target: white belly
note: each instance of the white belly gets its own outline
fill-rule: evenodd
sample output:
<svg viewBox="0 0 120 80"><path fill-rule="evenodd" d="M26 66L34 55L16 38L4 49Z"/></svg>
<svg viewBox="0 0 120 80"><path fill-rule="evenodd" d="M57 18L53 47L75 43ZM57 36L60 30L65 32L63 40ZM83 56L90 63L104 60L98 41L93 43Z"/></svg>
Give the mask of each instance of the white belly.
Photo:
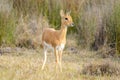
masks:
<svg viewBox="0 0 120 80"><path fill-rule="evenodd" d="M46 50L50 50L54 51L54 47L52 45L45 42L44 43L44 49Z"/></svg>
<svg viewBox="0 0 120 80"><path fill-rule="evenodd" d="M50 50L54 51L54 47L52 45L45 42L44 43L44 49L49 50ZM60 51L64 49L65 44L61 44L56 46L56 50Z"/></svg>
<svg viewBox="0 0 120 80"><path fill-rule="evenodd" d="M65 44L61 44L57 46L56 45L56 49L60 51L64 49Z"/></svg>

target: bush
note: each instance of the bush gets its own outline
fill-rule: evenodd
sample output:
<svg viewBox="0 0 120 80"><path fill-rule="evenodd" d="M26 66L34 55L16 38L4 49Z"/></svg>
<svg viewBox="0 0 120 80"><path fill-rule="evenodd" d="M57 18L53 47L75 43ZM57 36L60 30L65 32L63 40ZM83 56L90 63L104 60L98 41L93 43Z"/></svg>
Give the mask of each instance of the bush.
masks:
<svg viewBox="0 0 120 80"><path fill-rule="evenodd" d="M111 15L108 19L109 19L107 23L107 27L108 39L108 43L113 49L113 46L116 50L116 52L119 56L120 54L120 35L119 37L120 33L120 13L119 15L120 11L120 4L117 0L116 3L114 7L113 11Z"/></svg>
<svg viewBox="0 0 120 80"><path fill-rule="evenodd" d="M82 74L93 75L99 75L97 76L101 75L102 76L107 75L111 76L112 75L120 75L120 67L119 69L118 65L116 65L110 62L102 62L104 63L100 63L94 64L96 63L90 64L89 64L85 66L84 67L82 71Z"/></svg>
<svg viewBox="0 0 120 80"><path fill-rule="evenodd" d="M105 40L107 36L110 36L108 35L110 34L106 33L110 31L106 28L109 26L106 25L108 20L109 20L110 15L111 15L115 4L113 0L87 0L83 7L82 8L80 18L78 23L77 30L80 36L79 42L81 43L79 44L85 47L89 47L88 48L92 45L90 44L96 43L94 44L98 46L98 48L99 50L99 47L105 45L103 44L107 43L107 41ZM111 33L115 33L112 31L111 30ZM112 30L112 28L112 27L109 28ZM109 43L113 43L111 42L109 42ZM111 24L113 24L112 22Z"/></svg>

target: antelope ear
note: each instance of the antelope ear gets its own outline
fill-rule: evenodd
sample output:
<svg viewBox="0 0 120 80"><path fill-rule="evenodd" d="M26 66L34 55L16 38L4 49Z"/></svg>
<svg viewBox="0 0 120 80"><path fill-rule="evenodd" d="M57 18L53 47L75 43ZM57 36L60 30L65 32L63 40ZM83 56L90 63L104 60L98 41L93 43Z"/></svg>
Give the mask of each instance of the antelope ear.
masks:
<svg viewBox="0 0 120 80"><path fill-rule="evenodd" d="M60 10L60 16L63 17L64 15L64 11L62 10Z"/></svg>
<svg viewBox="0 0 120 80"><path fill-rule="evenodd" d="M71 11L70 9L70 11L66 13L66 15L70 15Z"/></svg>

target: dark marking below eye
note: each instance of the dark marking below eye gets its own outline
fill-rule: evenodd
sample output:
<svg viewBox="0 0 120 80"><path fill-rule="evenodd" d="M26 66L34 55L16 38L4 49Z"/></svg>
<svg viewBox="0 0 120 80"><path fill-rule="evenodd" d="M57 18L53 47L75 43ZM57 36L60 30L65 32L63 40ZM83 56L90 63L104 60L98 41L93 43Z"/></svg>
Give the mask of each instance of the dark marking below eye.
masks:
<svg viewBox="0 0 120 80"><path fill-rule="evenodd" d="M65 20L68 20L68 18L65 18Z"/></svg>

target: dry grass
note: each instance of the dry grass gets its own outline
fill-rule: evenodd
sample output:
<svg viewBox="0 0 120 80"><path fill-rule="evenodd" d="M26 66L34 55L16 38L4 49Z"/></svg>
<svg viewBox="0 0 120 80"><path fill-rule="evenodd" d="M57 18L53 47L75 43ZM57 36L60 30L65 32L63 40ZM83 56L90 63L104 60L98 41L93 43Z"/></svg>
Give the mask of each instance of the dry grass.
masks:
<svg viewBox="0 0 120 80"><path fill-rule="evenodd" d="M0 57L0 80L119 80L120 77L115 75L110 75L112 76L107 75L101 76L103 75L96 75L98 76L92 75L81 74L84 67L86 65L89 63L100 64L106 61L106 62L108 61L113 63L116 64L114 67L117 65L119 65L120 67L120 63L119 60L111 58L112 59L108 58L110 59L105 58L105 59L97 57L95 52L93 52L86 50L79 50L79 54L75 54L69 53L71 54L65 54L70 52L67 50L64 51L63 58L63 72L59 72L59 70L55 71L54 55L50 53L48 54L48 58L46 66L44 71L41 71L42 61L43 63L43 57L42 50L35 50L21 49L21 51L14 53L7 54L7 53L1 56Z"/></svg>
<svg viewBox="0 0 120 80"><path fill-rule="evenodd" d="M39 47L39 46L41 42L41 35L44 28L49 27L49 24L46 18L41 15L40 14L37 18L35 15L30 16L28 15L24 17L23 16L22 14L19 20L18 24L16 28L15 34L16 42L15 40L16 43L15 44L20 47L35 48Z"/></svg>
<svg viewBox="0 0 120 80"><path fill-rule="evenodd" d="M107 59L107 61L103 61L100 63L95 64L97 63L95 63L89 64L85 66L84 67L82 71L83 74L92 75L103 75L101 76L106 75L110 75L108 76L115 75L120 75L120 68L119 70L120 66L108 61Z"/></svg>
<svg viewBox="0 0 120 80"><path fill-rule="evenodd" d="M41 49L37 50L25 49L18 49L17 52L13 53L7 53L0 56L0 80L119 80L119 75L114 75L114 73L111 75L103 75L99 74L95 75L87 75L87 73L85 74L82 73L83 69L87 71L89 68L90 67L86 68L87 64L89 66L88 64L92 63L93 69L92 67L93 72L90 73L94 74L94 69L95 70L99 69L99 67L95 67L95 68L93 67L97 65L106 64L103 62L107 62L107 61L112 63L111 65L115 64L113 68L116 68L120 66L120 62L119 59L109 58L102 58L97 55L96 56L96 52L89 51L85 49L84 50L79 48L78 48L77 44L75 40L75 36L72 40L71 37L71 35L68 35L68 38L66 48L63 54L63 73L59 72L59 69L56 73L55 69L54 56L54 55L50 53L48 54L48 58L46 66L44 71L41 71L41 68L43 60L43 54ZM73 47L77 50L78 54L73 54L69 49L70 48ZM110 67L109 65L108 69ZM75 45L72 45L73 44Z"/></svg>

